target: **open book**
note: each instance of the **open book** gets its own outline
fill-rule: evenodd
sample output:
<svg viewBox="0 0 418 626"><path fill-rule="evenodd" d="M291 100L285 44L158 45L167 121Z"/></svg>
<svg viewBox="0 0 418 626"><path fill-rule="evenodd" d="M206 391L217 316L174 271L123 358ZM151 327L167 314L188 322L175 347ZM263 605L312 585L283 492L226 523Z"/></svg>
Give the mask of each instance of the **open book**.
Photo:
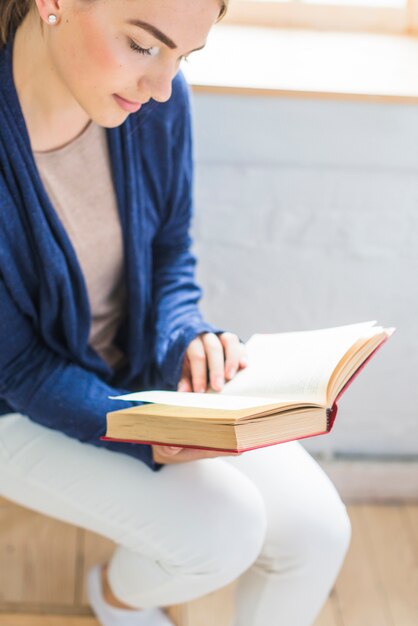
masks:
<svg viewBox="0 0 418 626"><path fill-rule="evenodd" d="M116 399L135 400L146 404L107 413L107 434L101 439L170 445L237 452L330 432L335 419L338 399L368 360L395 330L376 326L376 321L319 330L272 334L254 334L247 343L248 366L236 374L235 378L225 384L221 392L194 393L163 391L145 391L118 396Z"/></svg>

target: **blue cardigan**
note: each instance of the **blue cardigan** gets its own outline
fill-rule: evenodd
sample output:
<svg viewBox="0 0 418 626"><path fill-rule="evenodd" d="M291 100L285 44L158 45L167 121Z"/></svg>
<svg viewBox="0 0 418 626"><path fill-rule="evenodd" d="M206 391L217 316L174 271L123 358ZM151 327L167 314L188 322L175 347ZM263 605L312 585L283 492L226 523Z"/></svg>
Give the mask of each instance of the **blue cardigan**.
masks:
<svg viewBox="0 0 418 626"><path fill-rule="evenodd" d="M128 363L121 371L114 371L88 344L91 316L85 282L72 244L45 191L34 161L27 130L13 80L12 65L13 32L0 54L0 415L17 411L46 427L58 430L81 441L138 458L155 471L164 466L153 462L151 446L99 440L105 432L106 412L129 406L126 402L109 400L107 396L138 389L153 388L175 389L180 376L184 353L190 341L203 331L221 332L203 320L197 306L201 293L194 276L195 259L190 250L189 228L192 210L192 155L189 89L181 73L174 78L171 98L165 103L148 102L137 114L131 114L121 126L106 130L113 178L123 233L128 302L124 320L115 339L116 345L126 354Z"/></svg>

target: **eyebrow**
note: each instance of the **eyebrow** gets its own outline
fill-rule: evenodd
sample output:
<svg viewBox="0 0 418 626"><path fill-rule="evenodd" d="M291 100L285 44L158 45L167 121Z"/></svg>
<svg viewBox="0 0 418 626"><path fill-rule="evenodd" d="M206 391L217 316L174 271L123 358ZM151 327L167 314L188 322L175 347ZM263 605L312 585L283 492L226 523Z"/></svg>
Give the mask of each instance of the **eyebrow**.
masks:
<svg viewBox="0 0 418 626"><path fill-rule="evenodd" d="M127 23L138 27L148 32L171 49L176 49L179 47L170 38L154 26L146 22L140 20L132 19L127 21ZM205 44L190 51L186 54L190 54L192 52L200 50L204 48Z"/></svg>

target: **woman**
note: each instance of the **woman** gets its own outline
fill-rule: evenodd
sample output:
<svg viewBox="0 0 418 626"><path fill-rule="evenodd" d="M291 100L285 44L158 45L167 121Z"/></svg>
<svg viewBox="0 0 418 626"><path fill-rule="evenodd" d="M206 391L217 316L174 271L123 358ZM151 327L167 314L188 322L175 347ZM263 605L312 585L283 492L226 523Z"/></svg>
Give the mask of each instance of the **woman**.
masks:
<svg viewBox="0 0 418 626"><path fill-rule="evenodd" d="M192 172L189 93L179 68L182 58L204 46L209 30L227 8L218 0L3 0L1 8L0 101L0 494L20 504L106 536L118 544L109 564L97 564L88 575L89 603L103 626L165 626L171 623L161 607L185 602L224 586L238 577L236 626L311 625L336 578L348 546L350 527L345 508L329 480L299 443L294 442L237 455L103 441L106 412L127 405L108 399L108 395L148 387L193 391L218 390L246 364L244 350L237 337L205 323L196 307L201 293L195 282L189 234Z"/></svg>

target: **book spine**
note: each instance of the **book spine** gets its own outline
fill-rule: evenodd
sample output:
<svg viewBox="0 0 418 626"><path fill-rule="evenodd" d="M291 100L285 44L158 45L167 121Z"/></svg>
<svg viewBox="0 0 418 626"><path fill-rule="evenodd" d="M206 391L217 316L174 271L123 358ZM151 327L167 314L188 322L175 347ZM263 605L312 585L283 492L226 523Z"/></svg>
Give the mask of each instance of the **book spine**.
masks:
<svg viewBox="0 0 418 626"><path fill-rule="evenodd" d="M336 403L332 406L332 407L327 409L326 413L327 419L327 432L330 432L334 424L336 416L338 411L338 407Z"/></svg>
<svg viewBox="0 0 418 626"><path fill-rule="evenodd" d="M338 409L337 401L340 399L343 394L370 360L388 339L386 336L382 341L375 349L367 358L358 368L340 391L336 398L332 407L327 409L326 413L327 415L327 433L331 430L334 424Z"/></svg>

